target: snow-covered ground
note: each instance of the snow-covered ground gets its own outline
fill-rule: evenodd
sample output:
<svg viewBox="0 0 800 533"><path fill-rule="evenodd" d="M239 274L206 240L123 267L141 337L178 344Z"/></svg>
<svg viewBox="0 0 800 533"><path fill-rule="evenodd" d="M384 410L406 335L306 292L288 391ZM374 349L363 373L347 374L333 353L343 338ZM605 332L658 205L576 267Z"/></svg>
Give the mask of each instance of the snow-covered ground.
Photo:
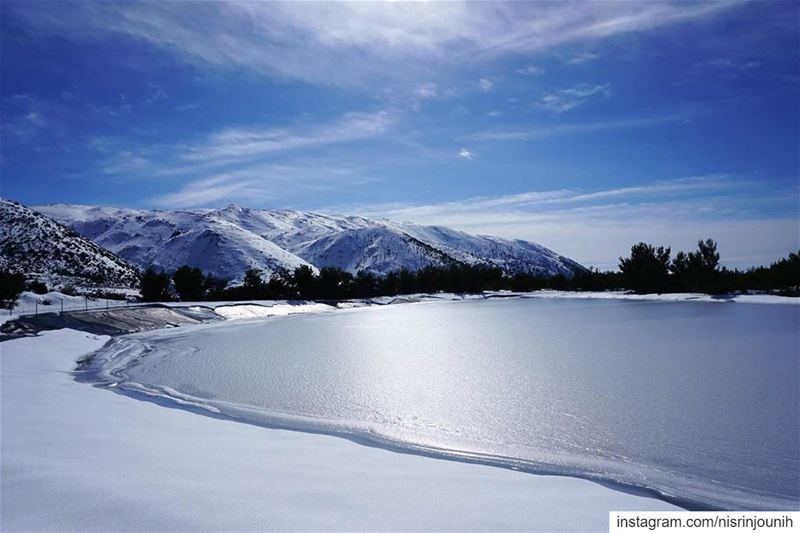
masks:
<svg viewBox="0 0 800 533"><path fill-rule="evenodd" d="M541 290L532 292L488 291L480 294L424 293L345 300L336 303L335 308L344 309L401 303L417 303L445 301L478 300L492 298L557 298L580 299L602 299L673 302L698 302L800 305L800 298L762 294L713 295L698 293L635 294L624 291L570 291ZM256 318L288 314L330 311L334 307L310 301L298 301L290 302L273 300L248 301L165 302L162 304L172 307L200 306L210 308L226 318Z"/></svg>
<svg viewBox="0 0 800 533"><path fill-rule="evenodd" d="M567 291L542 290L531 292L489 291L480 294L463 294L443 293L400 295L348 300L336 303L334 308L345 309L399 303L417 303L447 300L466 300L505 297L640 300L645 301L739 303L764 304L787 304L800 305L800 298L765 294L713 295L698 293L634 294L623 291ZM199 307L213 309L215 313L227 319L252 319L303 313L332 311L334 306L308 301L291 302L270 300L249 301L163 302L159 305L184 308ZM86 298L82 296L69 296L54 290L42 296L25 290L12 310L0 309L0 325L25 315L54 312L129 307L133 305L129 301ZM128 296L136 296L136 291L129 290L124 293Z"/></svg>
<svg viewBox="0 0 800 533"><path fill-rule="evenodd" d="M244 304L240 305L222 305L214 307L214 312L228 319L237 319L266 318L274 316L284 316L294 314L327 312L335 310L335 308L326 304L309 302L300 304L275 303L271 305Z"/></svg>
<svg viewBox="0 0 800 533"><path fill-rule="evenodd" d="M20 295L11 313L18 315L27 315L37 313L43 313L67 311L78 311L88 309L100 309L129 306L129 302L124 299L109 299L80 295L68 295L55 290L44 294L38 294L28 291L24 291ZM119 290L119 295L126 295L136 292L131 290ZM9 314L9 310L5 309L2 314Z"/></svg>
<svg viewBox="0 0 800 533"><path fill-rule="evenodd" d="M337 303L337 307L344 308L408 302L477 299L496 297L574 298L582 299L624 299L628 300L689 301L727 303L800 304L800 298L762 294L713 295L698 293L633 294L626 291L570 291L540 290L531 292L487 291L481 294L464 294L442 293L389 296L349 300ZM62 309L68 311L126 306L131 305L124 300L110 300L79 295L71 296L54 290L41 295L26 290L20 296L12 312L5 310L0 315L23 315L37 312L58 312ZM199 305L219 309L223 306L262 305L273 306L287 302L269 301L231 301L183 302L163 302L163 305L186 307ZM137 297L139 292L131 289L107 289L128 297Z"/></svg>
<svg viewBox="0 0 800 533"><path fill-rule="evenodd" d="M35 530L463 530L606 530L609 510L667 510L675 507L656 499L620 492L583 479L527 474L504 469L397 453L329 436L258 427L169 408L76 382L71 373L78 358L102 346L107 338L70 330L60 330L0 343L0 424L2 431L0 522L4 531Z"/></svg>
<svg viewBox="0 0 800 533"><path fill-rule="evenodd" d="M800 298L766 294L713 295L701 293L675 293L653 294L635 294L624 291L567 291L542 290L528 293L506 293L500 292L488 294L517 294L522 297L551 298L615 299L634 300L680 302L690 301L705 302L728 303L782 304L800 304Z"/></svg>
<svg viewBox="0 0 800 533"><path fill-rule="evenodd" d="M646 294L634 294L623 291L604 291L590 292L542 290L531 292L489 291L480 294L426 293L347 300L338 302L335 306L311 301L299 301L291 302L271 300L254 301L196 302L190 304L185 302L166 302L162 305L173 307L189 307L193 306L206 307L227 319L240 319L263 318L293 314L327 312L337 309L347 309L403 303L419 303L445 301L477 300L493 298L556 298L579 299L605 299L647 301L682 302L746 303L755 304L787 304L800 305L800 298L761 294L726 295L718 296L698 293Z"/></svg>

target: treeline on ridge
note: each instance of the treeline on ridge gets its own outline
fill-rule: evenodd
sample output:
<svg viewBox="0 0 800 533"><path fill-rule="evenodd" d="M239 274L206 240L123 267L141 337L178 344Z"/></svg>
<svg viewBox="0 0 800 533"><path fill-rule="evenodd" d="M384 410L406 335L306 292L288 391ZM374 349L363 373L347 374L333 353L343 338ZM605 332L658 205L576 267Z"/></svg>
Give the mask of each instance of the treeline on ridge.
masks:
<svg viewBox="0 0 800 533"><path fill-rule="evenodd" d="M215 300L299 299L306 300L335 300L436 292L473 293L489 290L529 291L540 289L591 291L622 289L643 293L686 292L727 293L749 290L775 291L787 295L798 295L800 291L800 253L793 253L768 267L755 267L744 271L720 267L716 241L709 239L698 241L697 251L679 252L673 259L670 248L639 243L632 247L630 256L620 259L618 272L591 269L577 272L569 277L562 275L547 277L524 273L506 275L500 268L483 265L456 264L446 267L428 267L415 271L404 269L381 276L362 271L354 274L332 267L322 268L317 274L309 266L301 266L292 271L278 271L267 278L257 269L247 270L242 285L228 286L227 280L205 274L195 267L183 266L171 274L151 267L142 274L141 293L144 301L163 301L172 299L173 294L184 301Z"/></svg>

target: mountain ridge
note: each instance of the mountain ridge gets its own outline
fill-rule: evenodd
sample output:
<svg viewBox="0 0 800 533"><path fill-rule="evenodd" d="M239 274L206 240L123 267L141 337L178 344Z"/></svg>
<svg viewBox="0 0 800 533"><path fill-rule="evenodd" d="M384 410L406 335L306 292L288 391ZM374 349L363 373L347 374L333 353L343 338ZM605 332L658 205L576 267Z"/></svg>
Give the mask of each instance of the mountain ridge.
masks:
<svg viewBox="0 0 800 533"><path fill-rule="evenodd" d="M232 204L220 209L147 210L65 204L52 204L31 208L50 217L141 268L152 264L170 271L186 263L209 273L236 281L241 279L248 268L257 268L268 274L282 269L291 270L304 264L315 270L326 267L337 267L354 273L362 269L380 275L403 268L415 270L429 266L446 266L452 264L484 265L498 267L508 274L519 272L548 276L560 274L569 276L585 267L540 245L527 241L473 235L441 226L423 226L405 222L281 209L277 210L255 209Z"/></svg>

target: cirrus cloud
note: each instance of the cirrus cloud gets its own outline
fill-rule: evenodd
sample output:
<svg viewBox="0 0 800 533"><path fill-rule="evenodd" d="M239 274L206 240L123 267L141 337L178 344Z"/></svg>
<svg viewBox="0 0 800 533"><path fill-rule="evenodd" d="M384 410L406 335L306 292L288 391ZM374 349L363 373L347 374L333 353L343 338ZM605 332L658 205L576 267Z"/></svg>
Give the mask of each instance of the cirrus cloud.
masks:
<svg viewBox="0 0 800 533"><path fill-rule="evenodd" d="M544 94L537 103L538 107L557 113L562 113L570 110L582 105L591 99L600 98L609 98L611 94L611 85L608 83L593 86L583 83L551 93Z"/></svg>
<svg viewBox="0 0 800 533"><path fill-rule="evenodd" d="M244 68L278 78L337 85L358 86L377 78L407 80L410 74L438 73L443 67L457 68L467 56L474 62L505 55L542 51L557 47L706 18L738 4L741 0L695 3L656 0L645 2L604 2L510 3L468 2L278 2L7 2L3 14L24 18L26 23L46 32L77 41L99 41L123 38L145 43L200 67Z"/></svg>

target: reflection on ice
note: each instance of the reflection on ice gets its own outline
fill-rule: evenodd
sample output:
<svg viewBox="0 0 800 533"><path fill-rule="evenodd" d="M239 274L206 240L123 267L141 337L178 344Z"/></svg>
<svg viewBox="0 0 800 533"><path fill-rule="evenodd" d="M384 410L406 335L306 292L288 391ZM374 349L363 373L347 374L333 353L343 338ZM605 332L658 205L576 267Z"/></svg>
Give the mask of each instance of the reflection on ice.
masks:
<svg viewBox="0 0 800 533"><path fill-rule="evenodd" d="M258 422L356 435L396 446L459 455L526 469L594 477L650 488L685 502L729 508L794 508L799 500L798 358L800 306L597 300L507 299L456 303L445 302L351 310L260 321L234 322L133 335L119 339L99 361L122 388L132 388ZM259 313L252 309L239 309L230 313Z"/></svg>

